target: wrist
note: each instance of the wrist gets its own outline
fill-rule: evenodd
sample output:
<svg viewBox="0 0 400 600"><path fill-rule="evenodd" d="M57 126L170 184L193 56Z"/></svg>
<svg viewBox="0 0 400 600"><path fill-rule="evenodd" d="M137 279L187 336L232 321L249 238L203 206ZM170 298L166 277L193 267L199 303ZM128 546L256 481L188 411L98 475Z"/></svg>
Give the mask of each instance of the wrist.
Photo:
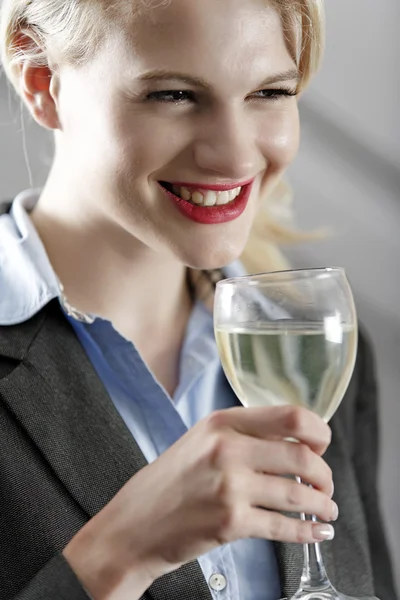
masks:
<svg viewBox="0 0 400 600"><path fill-rule="evenodd" d="M79 531L64 549L62 554L89 596L93 600L138 600L150 586L154 579L149 568L141 561L132 557L128 561L126 555L122 557L116 545L108 543L93 534L89 523Z"/></svg>

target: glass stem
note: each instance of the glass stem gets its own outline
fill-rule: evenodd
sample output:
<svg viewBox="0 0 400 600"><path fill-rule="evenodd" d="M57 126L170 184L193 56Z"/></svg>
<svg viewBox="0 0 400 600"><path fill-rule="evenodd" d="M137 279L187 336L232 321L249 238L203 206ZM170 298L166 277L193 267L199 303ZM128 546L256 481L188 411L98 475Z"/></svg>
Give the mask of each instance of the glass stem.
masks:
<svg viewBox="0 0 400 600"><path fill-rule="evenodd" d="M317 591L332 587L327 574L323 562L320 543L314 543L312 544L303 544L304 554L304 564L301 579L301 588L305 591ZM316 522L317 520L314 515L308 516L301 512L301 519ZM303 483L300 477L296 477L296 481L301 484Z"/></svg>

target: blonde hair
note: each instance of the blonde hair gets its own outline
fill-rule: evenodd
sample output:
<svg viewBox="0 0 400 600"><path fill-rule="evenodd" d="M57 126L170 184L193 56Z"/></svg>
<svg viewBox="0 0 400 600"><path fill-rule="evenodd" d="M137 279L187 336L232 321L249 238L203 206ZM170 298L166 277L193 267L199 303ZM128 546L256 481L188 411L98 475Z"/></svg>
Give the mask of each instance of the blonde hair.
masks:
<svg viewBox="0 0 400 600"><path fill-rule="evenodd" d="M27 59L35 61L39 65L48 65L54 69L60 64L79 64L90 59L109 32L110 23L125 11L139 10L140 6L150 8L153 0L42 0L3 0L0 15L0 54L4 70L18 93L19 89L18 72L21 64ZM289 266L278 246L320 237L320 231L310 234L296 231L291 222L291 189L280 180L263 203L256 219L242 258L248 271L252 272L284 269ZM288 47L300 71L300 92L304 89L319 66L323 54L324 38L324 0L266 0L280 13ZM29 39L34 40L31 45L20 46L18 34L29 31ZM158 0L157 5L166 4L172 0Z"/></svg>

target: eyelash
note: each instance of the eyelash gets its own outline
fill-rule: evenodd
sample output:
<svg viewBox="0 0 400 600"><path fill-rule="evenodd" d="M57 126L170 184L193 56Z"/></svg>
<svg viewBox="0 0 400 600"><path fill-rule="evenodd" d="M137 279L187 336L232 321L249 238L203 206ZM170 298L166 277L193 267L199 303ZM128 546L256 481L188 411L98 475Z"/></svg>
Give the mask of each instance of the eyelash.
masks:
<svg viewBox="0 0 400 600"><path fill-rule="evenodd" d="M146 97L146 99L152 102L157 102L169 104L182 104L188 102L196 102L196 94L190 90L165 90L163 91L151 92ZM256 92L251 95L254 97L271 101L277 101L285 97L292 97L297 96L298 90L286 88L281 88L277 89L267 89ZM257 96L257 94L264 94L266 95Z"/></svg>
<svg viewBox="0 0 400 600"><path fill-rule="evenodd" d="M278 89L267 89L254 93L257 94L267 94L264 96L260 97L264 99L269 99L275 101L283 97L294 97L298 95L298 91L295 89L283 88Z"/></svg>

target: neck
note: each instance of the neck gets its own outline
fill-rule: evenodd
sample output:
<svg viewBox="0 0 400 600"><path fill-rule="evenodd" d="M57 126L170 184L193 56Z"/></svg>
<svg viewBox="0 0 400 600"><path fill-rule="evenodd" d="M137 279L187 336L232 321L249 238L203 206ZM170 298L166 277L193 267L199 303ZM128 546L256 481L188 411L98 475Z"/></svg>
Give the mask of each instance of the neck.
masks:
<svg viewBox="0 0 400 600"><path fill-rule="evenodd" d="M63 285L68 302L80 311L95 314L111 321L116 329L140 345L140 339L152 337L152 332L169 337L184 331L192 307L186 279L186 268L171 256L151 250L117 225L92 215L87 219L85 214L75 215L63 201L57 189L57 211L54 210L54 195L46 188L32 214L32 219L43 242L53 267Z"/></svg>

